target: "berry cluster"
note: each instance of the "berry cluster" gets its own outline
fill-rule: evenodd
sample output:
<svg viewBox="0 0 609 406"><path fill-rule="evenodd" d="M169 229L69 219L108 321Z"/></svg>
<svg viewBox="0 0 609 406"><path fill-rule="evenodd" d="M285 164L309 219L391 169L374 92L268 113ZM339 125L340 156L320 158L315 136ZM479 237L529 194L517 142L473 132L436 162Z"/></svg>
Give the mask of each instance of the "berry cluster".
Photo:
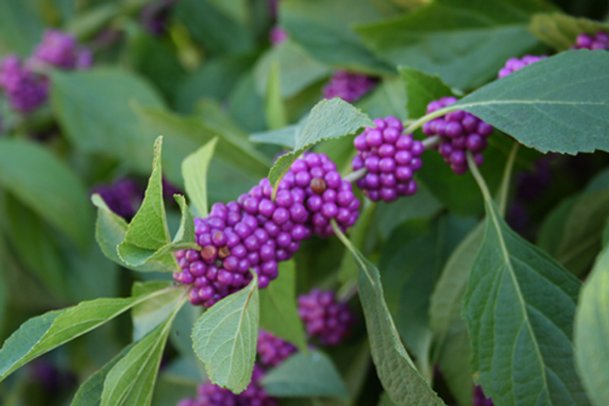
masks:
<svg viewBox="0 0 609 406"><path fill-rule="evenodd" d="M546 58L546 56L527 55L521 58L511 58L507 60L504 66L499 70L498 75L499 79L503 78L514 72L524 68L525 67Z"/></svg>
<svg viewBox="0 0 609 406"><path fill-rule="evenodd" d="M347 337L354 322L354 318L347 304L338 300L333 291L326 291L314 289L307 294L299 296L298 301L298 309L300 317L303 320L308 336L317 338L321 344L331 346L339 344L343 339Z"/></svg>
<svg viewBox="0 0 609 406"><path fill-rule="evenodd" d="M273 189L268 179L263 179L247 193L240 196L236 202L214 204L209 216L204 219L195 219L195 237L200 249L177 251L176 256L182 271L174 274L174 279L179 283L193 285L190 298L191 303L208 307L224 297L246 286L251 279L250 269L257 273L260 287L264 288L278 276L278 262L290 259L300 247L300 242L314 234L324 237L332 235L333 231L330 223L333 219L341 229L345 230L355 223L359 214L359 203L351 189L351 184L341 178L334 163L324 154L307 153L294 162L278 186L277 194L273 200Z"/></svg>
<svg viewBox="0 0 609 406"><path fill-rule="evenodd" d="M261 365L268 367L273 367L279 365L286 359L297 351L297 348L292 344L263 330L260 330L257 343L257 352Z"/></svg>
<svg viewBox="0 0 609 406"><path fill-rule="evenodd" d="M115 213L129 221L135 214L142 201L144 193L142 189L137 182L129 178L122 178L111 184L99 185L93 188L92 192L99 194L110 209Z"/></svg>
<svg viewBox="0 0 609 406"><path fill-rule="evenodd" d="M338 97L350 103L355 102L369 92L376 86L377 82L375 78L366 75L349 72L344 70L340 70L335 72L328 83L324 86L323 93L325 98L328 99Z"/></svg>
<svg viewBox="0 0 609 406"><path fill-rule="evenodd" d="M370 200L390 202L395 200L400 196L407 196L412 195L418 190L413 174L422 167L421 155L424 151L424 147L421 142L413 139L412 134L403 134L403 127L401 121L394 117L374 120L375 126L366 128L363 133L357 136L354 141L354 145L358 152L351 163L354 171L365 169L367 174L356 182Z"/></svg>
<svg viewBox="0 0 609 406"><path fill-rule="evenodd" d="M185 399L180 401L177 406L274 406L278 405L277 399L269 396L260 384L264 374L263 370L255 364L251 381L247 388L241 394L234 394L228 390L208 382L199 386L198 390L197 397L193 399Z"/></svg>
<svg viewBox="0 0 609 406"><path fill-rule="evenodd" d="M493 131L493 127L468 112L457 110L427 122L423 127L423 132L428 136L438 136L440 140L437 149L456 174L464 174L467 170L467 152L472 152L475 163L479 166L483 163L483 151L487 145L487 139ZM444 97L428 104L426 113L431 113L455 103L457 99L453 97Z"/></svg>
<svg viewBox="0 0 609 406"><path fill-rule="evenodd" d="M76 40L72 35L56 30L49 30L44 33L43 40L37 47L32 55L31 62L33 64L49 65L57 68L66 70L81 69L88 69L92 64L92 55L91 51L80 46Z"/></svg>
<svg viewBox="0 0 609 406"><path fill-rule="evenodd" d="M577 36L575 45L573 47L576 49L603 50L609 50L609 34L601 31L594 34L581 33Z"/></svg>
<svg viewBox="0 0 609 406"><path fill-rule="evenodd" d="M44 77L33 72L25 66L18 56L11 55L4 58L0 64L0 87L5 93L8 99L10 106L16 111L23 113L28 113L36 109L40 106L47 100L48 92L48 81Z"/></svg>
<svg viewBox="0 0 609 406"><path fill-rule="evenodd" d="M12 55L6 56L0 63L0 88L4 91L12 109L21 113L29 113L37 109L48 99L48 78L37 70L48 65L62 69L81 69L88 68L92 62L92 56L89 50L80 48L72 36L55 30L50 30L45 33L42 41L36 49L30 59L25 64L18 56Z"/></svg>

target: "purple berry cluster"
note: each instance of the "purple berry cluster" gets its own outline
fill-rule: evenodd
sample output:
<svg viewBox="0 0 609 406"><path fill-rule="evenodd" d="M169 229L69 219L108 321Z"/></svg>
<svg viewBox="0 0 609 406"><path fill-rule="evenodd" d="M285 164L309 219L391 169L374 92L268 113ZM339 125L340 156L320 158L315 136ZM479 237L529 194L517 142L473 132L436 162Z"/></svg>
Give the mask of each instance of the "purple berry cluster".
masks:
<svg viewBox="0 0 609 406"><path fill-rule="evenodd" d="M375 87L378 81L374 78L363 74L354 73L343 70L339 70L334 73L327 84L324 86L323 93L324 97L327 99L338 97L350 103L356 102Z"/></svg>
<svg viewBox="0 0 609 406"><path fill-rule="evenodd" d="M422 167L421 155L425 149L422 142L413 139L412 134L403 134L403 127L401 121L393 116L382 119L374 119L374 127L366 128L363 133L357 136L354 141L354 145L358 152L351 163L354 171L365 169L367 174L356 182L358 186L370 200L390 202L401 196L408 196L416 193L417 187L413 174Z"/></svg>
<svg viewBox="0 0 609 406"><path fill-rule="evenodd" d="M99 194L110 209L115 213L129 221L136 213L143 199L144 192L135 180L128 178L122 178L111 184L99 185L93 188L92 192Z"/></svg>
<svg viewBox="0 0 609 406"><path fill-rule="evenodd" d="M464 174L467 170L467 152L472 153L474 160L479 167L483 161L483 152L487 145L487 139L493 131L493 127L470 113L461 110L457 110L427 122L423 127L423 132L428 136L435 136L439 137L438 151L456 174ZM457 99L453 97L444 97L428 104L426 113L431 113L455 103Z"/></svg>
<svg viewBox="0 0 609 406"><path fill-rule="evenodd" d="M66 70L81 69L88 69L92 64L92 55L91 51L80 46L73 35L56 30L49 30L44 33L42 42L38 45L33 54L31 60L33 64L49 65L57 68Z"/></svg>
<svg viewBox="0 0 609 406"><path fill-rule="evenodd" d="M349 334L352 326L355 320L348 306L345 302L338 301L333 291L327 291L314 289L308 293L298 297L298 309L300 317L303 321L307 332L309 336L317 338L322 345L332 346L341 343Z"/></svg>
<svg viewBox="0 0 609 406"><path fill-rule="evenodd" d="M546 58L546 56L527 55L521 58L511 58L507 60L504 66L499 70L498 74L498 78L500 79L505 77L516 71L520 70L527 66L537 62Z"/></svg>
<svg viewBox="0 0 609 406"><path fill-rule="evenodd" d="M208 382L199 386L196 399L183 399L176 406L278 406L278 399L269 396L260 384L264 374L263 370L256 364L253 371L252 379L245 391L239 394L234 394L228 390Z"/></svg>
<svg viewBox="0 0 609 406"><path fill-rule="evenodd" d="M345 231L355 223L359 215L360 202L353 193L351 184L340 176L336 166L325 154L313 153L305 153L302 158L297 159L292 165L280 183L276 199L277 205L281 205L284 199L288 199L288 191L294 202L291 207L290 211L296 206L303 205L308 216L306 223L314 235L322 237L327 237L334 234L331 223L334 219L341 230Z"/></svg>
<svg viewBox="0 0 609 406"><path fill-rule="evenodd" d="M0 63L0 88L4 91L12 109L22 113L30 113L46 102L48 95L48 78L36 70L47 65L67 70L88 68L92 63L92 55L90 51L79 46L73 36L54 30L45 32L43 39L27 62L23 62L18 56L12 55L6 56Z"/></svg>
<svg viewBox="0 0 609 406"><path fill-rule="evenodd" d="M28 113L38 108L47 101L48 91L48 80L44 77L33 72L24 65L20 58L14 55L11 55L4 58L0 64L0 87L5 93L8 99L10 106L16 111L23 113Z"/></svg>
<svg viewBox="0 0 609 406"><path fill-rule="evenodd" d="M609 34L601 31L594 34L590 34L584 33L577 35L576 42L573 48L578 49L601 50L609 50Z"/></svg>
<svg viewBox="0 0 609 406"><path fill-rule="evenodd" d="M359 214L359 202L353 193L350 183L342 179L336 169L336 165L324 154L307 153L294 162L280 183L274 200L272 186L268 179L263 179L248 192L240 196L235 202L213 204L210 216L204 219L195 218L195 235L199 250L180 250L175 254L182 271L173 274L178 283L194 285L190 295L191 303L209 307L224 297L246 286L251 279L250 269L257 273L260 288L264 288L278 276L278 262L290 259L300 247L300 243L314 234L324 237L334 234L330 223L333 219L341 229L345 230L354 224Z"/></svg>
<svg viewBox="0 0 609 406"><path fill-rule="evenodd" d="M257 352L260 364L266 367L273 367L278 365L297 351L297 348L292 344L263 330L260 330L257 343Z"/></svg>

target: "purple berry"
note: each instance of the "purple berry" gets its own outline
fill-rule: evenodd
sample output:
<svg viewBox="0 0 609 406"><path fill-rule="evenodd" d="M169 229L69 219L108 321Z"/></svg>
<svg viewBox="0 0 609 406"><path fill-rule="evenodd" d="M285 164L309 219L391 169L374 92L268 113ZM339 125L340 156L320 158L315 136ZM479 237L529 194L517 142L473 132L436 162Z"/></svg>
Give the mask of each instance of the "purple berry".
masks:
<svg viewBox="0 0 609 406"><path fill-rule="evenodd" d="M364 192L368 198L374 201L382 200L388 202L396 200L400 196L406 196L408 191L416 190L414 186L407 187L411 184L415 184L413 177L414 172L420 168L420 156L424 150L422 143L413 139L411 134L404 135L402 123L396 117L387 117L383 119L376 119L374 127L367 128L355 139L366 140L366 143L357 140L354 144L358 152L352 163L353 170L360 169L358 162L364 162L367 174L356 183Z"/></svg>
<svg viewBox="0 0 609 406"><path fill-rule="evenodd" d="M482 153L487 146L487 139L493 131L491 126L470 113L460 110L456 110L429 122L430 125L424 126L423 131L429 137L437 136L440 140L437 149L447 163L456 174L464 174L467 170L467 152L472 153L474 160L479 167L482 163L483 159ZM431 113L454 103L458 100L453 97L444 97L428 104L426 112ZM420 166L418 160L414 166Z"/></svg>
<svg viewBox="0 0 609 406"><path fill-rule="evenodd" d="M277 366L290 356L296 352L297 348L292 344L275 336L268 332L261 330L258 335L257 350L258 356L262 366L269 367Z"/></svg>
<svg viewBox="0 0 609 406"><path fill-rule="evenodd" d="M574 44L573 48L578 49L601 50L609 50L609 34L601 31L594 34L590 34L584 33L578 35Z"/></svg>
<svg viewBox="0 0 609 406"><path fill-rule="evenodd" d="M321 344L331 346L336 345L343 341L349 334L354 322L354 318L346 303L339 302L332 291L324 291L315 289L307 294L299 296L298 301L298 308L300 317L304 323L309 336L317 338Z"/></svg>
<svg viewBox="0 0 609 406"><path fill-rule="evenodd" d="M511 58L507 60L504 66L499 70L498 75L499 79L503 78L514 72L519 70L529 65L537 62L541 60L546 58L546 56L527 55L522 58Z"/></svg>
<svg viewBox="0 0 609 406"><path fill-rule="evenodd" d="M92 62L92 56L90 51L79 46L75 38L70 34L55 30L49 30L44 33L43 39L34 52L32 58L32 63L36 64L49 65L62 69L70 70L75 69L86 69L90 67Z"/></svg>
<svg viewBox="0 0 609 406"><path fill-rule="evenodd" d="M143 199L144 193L143 189L133 180L128 178L124 178L118 180L111 184L97 186L92 189L92 193L96 193L100 195L109 208L115 213L127 220L131 220L137 211Z"/></svg>
<svg viewBox="0 0 609 406"><path fill-rule="evenodd" d="M341 70L334 73L330 80L325 86L323 90L324 98L328 99L338 97L350 103L355 102L373 89L377 83L376 79L366 75L348 72L348 71Z"/></svg>
<svg viewBox="0 0 609 406"><path fill-rule="evenodd" d="M273 27L272 26L269 36L270 41L273 46L276 46L286 41L288 38L287 32L282 28L277 25Z"/></svg>
<svg viewBox="0 0 609 406"><path fill-rule="evenodd" d="M23 65L22 61L17 56L11 55L4 58L0 64L0 87L5 93L12 109L22 113L29 113L36 109L46 102L48 95L48 80L42 76L35 73Z"/></svg>

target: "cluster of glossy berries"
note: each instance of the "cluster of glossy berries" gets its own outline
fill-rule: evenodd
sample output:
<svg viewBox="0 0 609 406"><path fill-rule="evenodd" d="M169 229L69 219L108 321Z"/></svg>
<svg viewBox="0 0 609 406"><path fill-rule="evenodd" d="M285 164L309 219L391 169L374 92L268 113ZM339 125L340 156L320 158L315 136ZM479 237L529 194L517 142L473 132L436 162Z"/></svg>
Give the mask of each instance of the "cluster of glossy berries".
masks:
<svg viewBox="0 0 609 406"><path fill-rule="evenodd" d="M273 367L279 365L286 359L297 351L297 348L292 344L261 329L258 336L257 347L257 352L260 364L266 367Z"/></svg>
<svg viewBox="0 0 609 406"><path fill-rule="evenodd" d="M574 47L576 49L603 50L609 50L609 34L605 32L598 32L594 34L590 34L584 33L578 35Z"/></svg>
<svg viewBox="0 0 609 406"><path fill-rule="evenodd" d="M428 136L439 136L438 150L445 160L456 174L464 174L467 170L467 152L471 153L476 164L480 166L483 161L483 151L487 145L487 139L491 134L493 130L492 126L469 113L461 110L457 110L427 122L423 127L423 132ZM457 99L453 97L444 97L428 104L426 113L431 113L455 103Z"/></svg>
<svg viewBox="0 0 609 406"><path fill-rule="evenodd" d="M521 58L511 58L507 60L504 66L499 70L498 74L498 78L503 78L518 70L522 69L527 66L546 58L546 56L527 55Z"/></svg>
<svg viewBox="0 0 609 406"><path fill-rule="evenodd" d="M357 185L370 200L390 202L395 200L399 197L412 195L418 190L414 177L415 172L422 167L421 155L425 149L422 142L413 139L412 134L403 134L403 127L401 121L394 117L387 117L386 119L374 119L375 126L366 128L363 133L357 136L354 141L354 145L358 152L351 164L354 171L365 169L366 175L357 181Z"/></svg>
<svg viewBox="0 0 609 406"><path fill-rule="evenodd" d="M343 341L348 335L355 320L347 304L338 300L333 292L323 290L315 289L307 294L301 295L298 299L298 310L300 318L304 322L307 333L310 337L315 338L323 345L328 346L336 345Z"/></svg>
<svg viewBox="0 0 609 406"><path fill-rule="evenodd" d="M0 62L0 88L4 91L12 109L22 113L30 113L46 102L48 95L48 79L44 74L37 72L38 67L51 66L61 69L79 69L88 68L92 62L92 56L88 50L80 48L75 40L71 35L54 30L45 32L43 40L26 63L16 55L9 55Z"/></svg>
<svg viewBox="0 0 609 406"><path fill-rule="evenodd" d="M343 70L339 70L333 74L328 83L324 86L323 93L325 98L328 99L338 97L350 103L355 102L369 92L376 86L377 82L375 78L362 74L354 73Z"/></svg>
<svg viewBox="0 0 609 406"><path fill-rule="evenodd" d="M193 399L185 399L180 401L177 406L274 406L278 405L278 399L269 396L260 384L264 374L263 370L256 364L253 371L252 379L246 390L239 394L234 394L228 390L208 382L199 386L198 390L197 397Z"/></svg>
<svg viewBox="0 0 609 406"><path fill-rule="evenodd" d="M246 286L251 279L250 269L257 273L259 287L264 288L278 276L278 262L290 259L300 247L300 243L314 234L323 237L333 235L332 220L344 231L354 224L359 214L359 202L353 193L350 183L342 179L336 169L336 165L324 154L307 153L294 162L280 183L275 197L273 199L273 187L267 179L263 179L247 193L240 196L235 202L213 204L209 217L195 220L195 237L200 249L180 250L175 254L182 271L173 274L178 283L192 285L190 300L194 304L209 307L224 297Z"/></svg>

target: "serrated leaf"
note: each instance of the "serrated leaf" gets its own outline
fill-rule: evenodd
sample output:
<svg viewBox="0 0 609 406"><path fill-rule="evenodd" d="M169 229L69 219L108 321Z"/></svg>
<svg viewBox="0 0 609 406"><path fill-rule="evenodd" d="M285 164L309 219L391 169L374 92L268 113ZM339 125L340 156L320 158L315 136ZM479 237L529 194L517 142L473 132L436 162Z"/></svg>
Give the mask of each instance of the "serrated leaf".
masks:
<svg viewBox="0 0 609 406"><path fill-rule="evenodd" d="M28 362L41 355L100 326L139 303L144 302L164 292L158 291L143 296L126 298L104 298L83 302L75 306L62 310L51 311L28 320L6 340L0 351L0 381L4 380L8 375Z"/></svg>
<svg viewBox="0 0 609 406"><path fill-rule="evenodd" d="M74 396L71 403L71 406L99 406L101 403L101 398L103 390L103 385L108 373L114 366L121 359L130 351L134 344L133 343L122 349L120 353L115 356L101 368L88 377L79 387Z"/></svg>
<svg viewBox="0 0 609 406"><path fill-rule="evenodd" d="M165 289L171 286L171 282L161 281L152 281L147 283L135 282L132 288L132 296L140 296L164 289L166 292L133 307L131 313L133 325L133 340L138 341L169 317L180 299L184 294L185 289Z"/></svg>
<svg viewBox="0 0 609 406"><path fill-rule="evenodd" d="M565 50L570 48L575 44L577 36L582 33L595 33L598 31L609 31L609 24L604 23L584 18L575 17L560 13L541 13L533 16L530 23L530 31L541 41L559 51Z"/></svg>
<svg viewBox="0 0 609 406"><path fill-rule="evenodd" d="M511 0L472 0L465 2L458 0L437 0L397 18L363 26L358 26L357 30L366 45L383 60L395 66L406 65L433 74L439 74L447 84L463 89L479 86L495 76L500 68L508 58L524 53L536 45L536 40L528 30L529 13L548 11L542 2Z"/></svg>
<svg viewBox="0 0 609 406"><path fill-rule="evenodd" d="M580 275L589 269L601 247L601 239L605 221L609 215L609 189L595 191L584 192L573 197L562 201L546 218L541 227L538 234L538 245L576 275Z"/></svg>
<svg viewBox="0 0 609 406"><path fill-rule="evenodd" d="M400 76L406 90L406 109L410 118L415 118L423 116L426 112L427 103L445 96L452 96L453 92L442 80L439 76L434 76L410 67L401 67L399 70Z"/></svg>
<svg viewBox="0 0 609 406"><path fill-rule="evenodd" d="M0 186L9 191L21 202L27 206L47 222L70 237L78 247L87 247L91 239L91 229L93 222L92 212L88 202L88 194L82 182L67 166L48 150L39 145L23 140L5 138L0 140Z"/></svg>
<svg viewBox="0 0 609 406"><path fill-rule="evenodd" d="M485 230L479 253L471 270L464 306L464 312L473 348L473 366L486 395L491 397L497 404L524 404L583 405L588 403L574 368L572 333L575 308L580 282L551 258L512 231L502 219L480 177L480 186L483 191L486 209Z"/></svg>
<svg viewBox="0 0 609 406"><path fill-rule="evenodd" d="M308 351L295 354L267 373L261 383L269 395L280 397L324 397L347 398L347 389L343 380L330 359L323 353L316 351Z"/></svg>
<svg viewBox="0 0 609 406"><path fill-rule="evenodd" d="M170 237L167 222L162 187L162 170L161 165L162 137L158 137L154 146L154 155L151 174L149 179L144 198L137 212L127 228L124 239L117 247L118 254L122 261L132 267L148 270L171 272L178 268L175 258L171 252Z"/></svg>
<svg viewBox="0 0 609 406"><path fill-rule="evenodd" d="M343 100L338 98L329 100L324 100L316 104L311 111L300 127L295 137L294 150L281 156L276 162L271 169L268 177L272 184L276 184L300 154L307 149L324 140L334 139L353 134L363 127L373 125L372 120L359 110Z"/></svg>
<svg viewBox="0 0 609 406"><path fill-rule="evenodd" d="M609 304L607 292L609 292L609 249L605 248L599 255L593 270L584 285L581 292L576 316L574 337L575 345L575 355L579 374L590 399L595 406L602 406L609 403L609 372L607 368L609 361Z"/></svg>
<svg viewBox="0 0 609 406"><path fill-rule="evenodd" d="M606 96L609 92L609 53L584 50L564 52L538 62L483 87L450 106L449 110L462 109L470 112L502 131L510 135L523 144L543 152L551 151L572 154L597 150L609 151L609 138L606 131L609 126L609 100Z"/></svg>
<svg viewBox="0 0 609 406"><path fill-rule="evenodd" d="M272 333L277 336L294 344L302 351L306 351L306 340L303 326L298 313L296 302L296 283L295 266L293 261L289 261L280 263L279 277L265 289L260 292L260 327Z"/></svg>
<svg viewBox="0 0 609 406"><path fill-rule="evenodd" d="M171 314L154 329L140 340L136 342L126 354L110 369L105 377L101 399L101 406L123 406L137 405L148 406L151 402L155 383L164 349L173 320L177 312L184 303L187 297L182 290L181 300L176 303Z"/></svg>
<svg viewBox="0 0 609 406"><path fill-rule="evenodd" d="M182 175L184 179L185 188L186 192L195 211L196 216L201 217L206 217L208 213L207 180L207 175L211 159L214 153L215 148L217 141L217 137L213 139L186 158L182 164Z"/></svg>
<svg viewBox="0 0 609 406"><path fill-rule="evenodd" d="M180 195L174 195L174 198L180 209L181 214L179 227L174 236L172 243L174 246L195 243L194 219L185 200L184 196Z"/></svg>
<svg viewBox="0 0 609 406"><path fill-rule="evenodd" d="M339 238L356 259L360 270L358 285L359 297L363 307L372 355L379 379L392 401L398 404L428 406L444 404L416 368L401 342L399 335L384 298L383 290L378 269L357 251L335 225L334 230Z"/></svg>
<svg viewBox="0 0 609 406"><path fill-rule="evenodd" d="M251 379L255 359L259 317L259 301L257 281L257 275L253 273L254 277L248 286L239 291L228 296L215 304L203 314L194 325L192 333L193 347L195 352L204 365L211 382L215 384L228 389L235 393L240 393L247 387Z"/></svg>

